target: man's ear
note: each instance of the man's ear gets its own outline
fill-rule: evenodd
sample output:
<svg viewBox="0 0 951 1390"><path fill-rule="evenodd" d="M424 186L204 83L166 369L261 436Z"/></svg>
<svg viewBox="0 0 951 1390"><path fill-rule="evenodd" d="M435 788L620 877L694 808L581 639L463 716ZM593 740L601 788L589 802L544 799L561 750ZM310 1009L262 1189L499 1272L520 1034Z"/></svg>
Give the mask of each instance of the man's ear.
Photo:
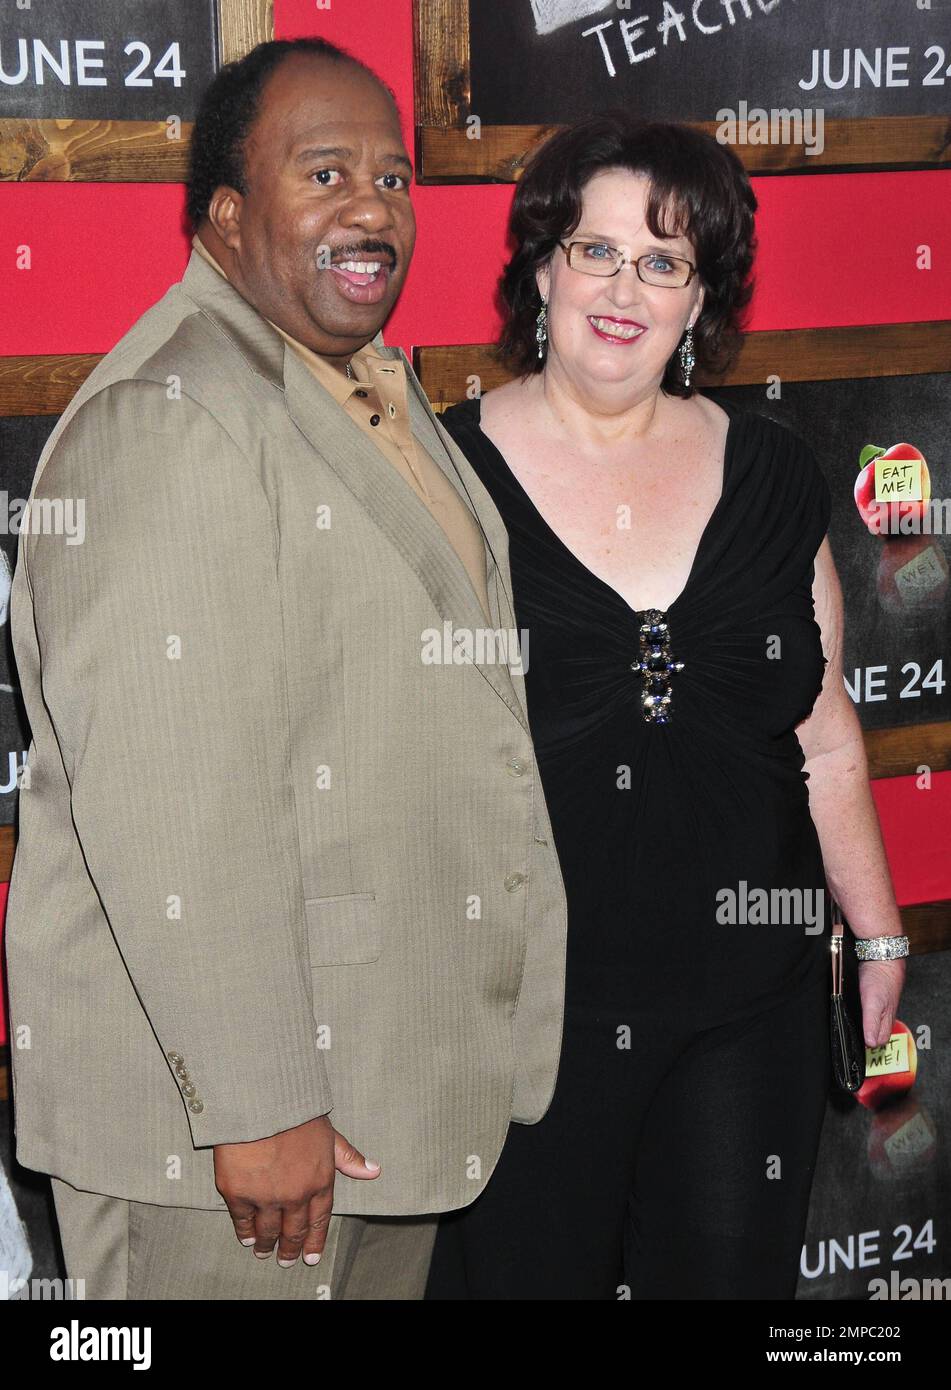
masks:
<svg viewBox="0 0 951 1390"><path fill-rule="evenodd" d="M235 250L240 242L240 230L243 199L241 193L223 184L216 189L209 203L207 217L216 234L229 249Z"/></svg>

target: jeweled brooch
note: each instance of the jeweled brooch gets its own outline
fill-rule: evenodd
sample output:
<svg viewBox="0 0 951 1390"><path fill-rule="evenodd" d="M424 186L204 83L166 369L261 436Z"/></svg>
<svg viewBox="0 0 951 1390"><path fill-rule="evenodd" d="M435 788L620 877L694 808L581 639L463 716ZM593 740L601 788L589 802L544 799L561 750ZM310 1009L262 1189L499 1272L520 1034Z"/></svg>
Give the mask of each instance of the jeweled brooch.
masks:
<svg viewBox="0 0 951 1390"><path fill-rule="evenodd" d="M646 621L639 628L640 659L631 663L631 670L641 675L643 684L641 699L644 721L662 724L669 723L672 694L670 683L670 674L683 670L685 663L675 659L670 649L670 633L665 614L661 610L649 609L644 614Z"/></svg>

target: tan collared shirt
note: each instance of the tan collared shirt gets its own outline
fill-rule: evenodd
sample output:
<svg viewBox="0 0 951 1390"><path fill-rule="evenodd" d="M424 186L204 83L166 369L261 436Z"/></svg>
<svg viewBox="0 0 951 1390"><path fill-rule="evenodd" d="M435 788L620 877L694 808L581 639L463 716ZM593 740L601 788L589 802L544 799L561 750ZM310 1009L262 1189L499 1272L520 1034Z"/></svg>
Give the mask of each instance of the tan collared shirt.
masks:
<svg viewBox="0 0 951 1390"><path fill-rule="evenodd" d="M409 413L406 374L402 360L383 357L368 344L351 357L352 381L327 360L287 334L271 320L267 320L305 363L318 381L350 416L413 489L441 527L465 567L487 619L491 621L485 574L486 558L482 529L453 485L413 432ZM191 241L195 251L226 279L225 271L196 234Z"/></svg>

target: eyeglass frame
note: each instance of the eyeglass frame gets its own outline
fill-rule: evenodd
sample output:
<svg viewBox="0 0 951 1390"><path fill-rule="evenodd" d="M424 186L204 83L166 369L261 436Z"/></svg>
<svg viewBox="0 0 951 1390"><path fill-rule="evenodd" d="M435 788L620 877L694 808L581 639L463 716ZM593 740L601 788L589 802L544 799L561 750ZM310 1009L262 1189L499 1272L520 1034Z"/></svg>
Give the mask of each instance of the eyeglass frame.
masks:
<svg viewBox="0 0 951 1390"><path fill-rule="evenodd" d="M697 272L697 266L685 257L671 254L668 259L684 262L691 269L688 278L682 285L665 285L644 280L639 267L640 260L652 255L663 254L655 252L643 253L642 257L628 258L623 264L619 258L614 270L608 275L602 275L596 272L581 271L570 265L570 248L574 245L603 245L615 251L620 259L623 254L619 248L611 246L610 243L594 239L587 241L580 239L566 244L559 239L557 243L565 252L567 266L579 273L591 274L595 278L614 278L626 265L634 267L638 277L642 282L653 287L676 289L688 287Z"/></svg>

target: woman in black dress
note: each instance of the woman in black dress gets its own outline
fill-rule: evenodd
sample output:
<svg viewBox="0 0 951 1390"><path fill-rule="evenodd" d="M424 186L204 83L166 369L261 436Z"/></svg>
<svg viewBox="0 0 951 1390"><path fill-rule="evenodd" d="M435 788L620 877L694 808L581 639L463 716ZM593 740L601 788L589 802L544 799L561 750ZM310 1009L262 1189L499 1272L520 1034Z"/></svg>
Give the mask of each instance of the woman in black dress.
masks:
<svg viewBox="0 0 951 1390"><path fill-rule="evenodd" d="M690 370L729 363L749 296L755 199L739 160L711 138L677 125L647 124L615 111L555 135L534 158L517 189L510 226L517 246L502 283L508 318L502 348L522 376L442 416L505 519L532 735L568 899L567 983L561 1062L552 1104L537 1125L513 1124L489 1184L470 1206L442 1217L426 1297L433 1299L793 1298L830 1073L826 880L857 936L901 935L868 779L861 733L840 673L841 598L827 539L830 491L808 446L778 423L696 392ZM860 965L866 1044L887 1039L902 990L903 959Z"/></svg>

